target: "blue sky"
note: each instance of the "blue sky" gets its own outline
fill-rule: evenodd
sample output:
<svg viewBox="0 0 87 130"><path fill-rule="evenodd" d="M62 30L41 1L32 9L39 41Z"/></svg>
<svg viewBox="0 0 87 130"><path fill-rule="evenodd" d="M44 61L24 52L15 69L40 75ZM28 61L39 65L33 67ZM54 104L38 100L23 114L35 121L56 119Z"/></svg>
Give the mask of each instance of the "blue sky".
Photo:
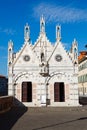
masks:
<svg viewBox="0 0 87 130"><path fill-rule="evenodd" d="M75 37L78 42L78 45L79 51L84 50L86 50L86 48L84 47L87 42L87 4L86 0L40 0L0 0L0 60L0 74L6 75L7 77L7 66L8 42L11 38L14 43L14 50L15 52L19 50L23 44L24 42L24 26L28 21L28 23L30 26L30 36L33 44L35 42L39 34L40 28L40 16L43 14L45 18L46 22L46 31L48 39L53 43L55 42L56 36L55 31L56 33L56 25L61 25L61 31L62 41L65 46L66 49L69 50L72 42Z"/></svg>

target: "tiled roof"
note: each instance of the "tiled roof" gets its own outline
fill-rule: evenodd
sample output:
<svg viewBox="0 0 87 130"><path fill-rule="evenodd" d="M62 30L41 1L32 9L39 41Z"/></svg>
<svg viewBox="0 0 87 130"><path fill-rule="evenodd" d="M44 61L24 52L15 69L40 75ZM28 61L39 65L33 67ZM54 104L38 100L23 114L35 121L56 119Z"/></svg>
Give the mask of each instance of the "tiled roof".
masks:
<svg viewBox="0 0 87 130"><path fill-rule="evenodd" d="M78 55L78 60L81 61L82 61L85 57L86 59L87 51L81 51L79 57Z"/></svg>

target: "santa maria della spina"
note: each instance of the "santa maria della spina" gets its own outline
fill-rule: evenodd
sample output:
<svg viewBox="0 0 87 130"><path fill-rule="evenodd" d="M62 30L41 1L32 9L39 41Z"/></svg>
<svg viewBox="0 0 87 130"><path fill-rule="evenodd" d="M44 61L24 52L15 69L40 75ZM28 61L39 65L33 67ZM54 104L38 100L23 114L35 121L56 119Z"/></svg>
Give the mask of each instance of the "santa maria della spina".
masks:
<svg viewBox="0 0 87 130"><path fill-rule="evenodd" d="M79 105L78 100L78 51L77 44L76 40L73 41L70 52L67 52L64 47L61 41L61 28L60 26L56 26L56 39L55 44L52 44L48 39L46 35L45 28L45 20L43 16L40 19L40 32L38 38L34 44L31 44L30 35L30 29L27 23L25 27L24 28L24 43L21 49L16 53L14 53L13 46L13 42L9 40L8 49L8 93L9 95L13 95L17 100L19 104L23 104L26 106L73 106L77 106Z"/></svg>

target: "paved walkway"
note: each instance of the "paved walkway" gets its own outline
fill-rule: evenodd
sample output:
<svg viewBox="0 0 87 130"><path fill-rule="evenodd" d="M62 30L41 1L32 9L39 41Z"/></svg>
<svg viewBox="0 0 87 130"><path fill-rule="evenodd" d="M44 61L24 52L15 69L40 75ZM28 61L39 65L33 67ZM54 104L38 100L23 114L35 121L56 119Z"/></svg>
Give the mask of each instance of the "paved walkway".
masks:
<svg viewBox="0 0 87 130"><path fill-rule="evenodd" d="M87 106L82 106L84 107L74 107L56 108L50 107L52 108L47 107L37 108L33 108L19 107L15 107L13 108L8 112L4 114L0 114L0 130L75 130L87 130Z"/></svg>

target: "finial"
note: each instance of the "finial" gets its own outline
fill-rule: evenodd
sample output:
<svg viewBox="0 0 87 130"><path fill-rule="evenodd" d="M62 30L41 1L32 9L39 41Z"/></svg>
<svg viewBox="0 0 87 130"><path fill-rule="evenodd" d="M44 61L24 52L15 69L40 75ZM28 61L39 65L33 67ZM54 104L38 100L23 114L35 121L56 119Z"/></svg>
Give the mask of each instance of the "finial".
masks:
<svg viewBox="0 0 87 130"><path fill-rule="evenodd" d="M10 45L8 46L13 46L13 43L11 39L10 39L8 43Z"/></svg>
<svg viewBox="0 0 87 130"><path fill-rule="evenodd" d="M74 43L76 43L76 38L74 38Z"/></svg>
<svg viewBox="0 0 87 130"><path fill-rule="evenodd" d="M59 26L56 26L56 37L57 41L60 41L61 39L61 26L57 25Z"/></svg>
<svg viewBox="0 0 87 130"><path fill-rule="evenodd" d="M24 30L24 38L26 42L28 42L30 38L30 29L28 23L26 23Z"/></svg>
<svg viewBox="0 0 87 130"><path fill-rule="evenodd" d="M42 17L40 19L40 31L41 33L45 33L45 20L42 14Z"/></svg>
<svg viewBox="0 0 87 130"><path fill-rule="evenodd" d="M74 39L74 40L72 44L77 46L77 42L75 38Z"/></svg>

